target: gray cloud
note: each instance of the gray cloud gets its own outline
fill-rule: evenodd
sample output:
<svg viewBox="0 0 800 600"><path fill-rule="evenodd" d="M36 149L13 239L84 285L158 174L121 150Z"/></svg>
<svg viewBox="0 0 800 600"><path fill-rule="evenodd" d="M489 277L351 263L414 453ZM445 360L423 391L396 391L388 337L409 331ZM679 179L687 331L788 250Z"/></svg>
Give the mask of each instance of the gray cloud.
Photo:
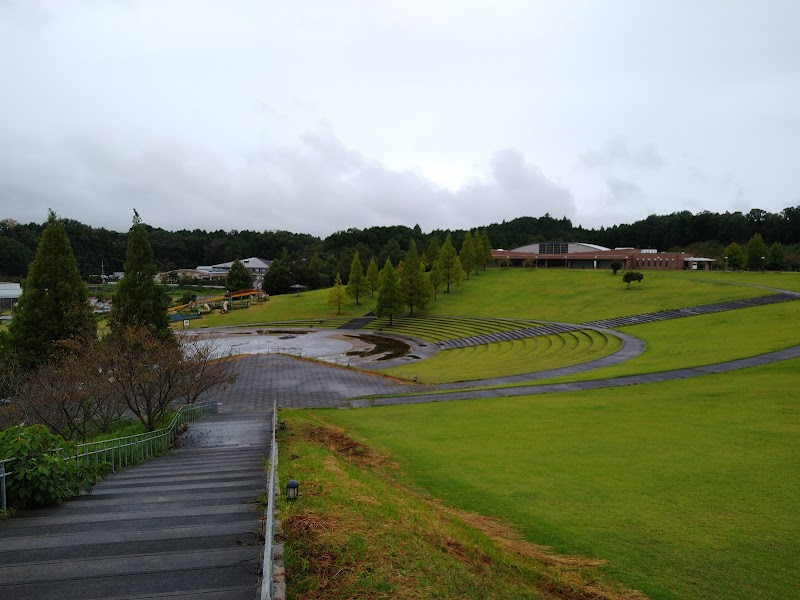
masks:
<svg viewBox="0 0 800 600"><path fill-rule="evenodd" d="M125 149L95 137L71 137L45 147L0 132L0 147L16 149L6 155L0 150L0 197L4 198L3 212L21 221L43 221L49 207L66 217L123 230L129 226L131 210L135 206L149 224L170 229L188 228L285 229L324 236L338 229L396 224L419 225L426 229L472 227L527 214L574 215L575 205L569 191L552 182L516 148L495 152L485 170L486 175L453 192L412 171L392 169L343 144L328 123L321 123L301 135L294 145L275 147L268 144L241 155L239 160L226 163L213 155L169 143L137 150Z"/></svg>
<svg viewBox="0 0 800 600"><path fill-rule="evenodd" d="M322 234L342 227L419 222L423 228L472 226L528 214L566 215L579 223L598 227L656 212L759 206L774 212L797 202L800 117L797 108L800 38L796 34L800 2L775 0L767 11L755 3L667 3L660 7L617 0L568 6L520 2L366 3L356 0L267 3L257 0L104 0L0 0L0 216L42 221L48 206L97 226L128 228L132 206L163 227L286 228ZM608 182L613 178L640 186L639 193ZM687 177L687 163L707 177ZM626 201L628 210L617 214L610 205ZM726 173L735 174L734 185L724 183Z"/></svg>
<svg viewBox="0 0 800 600"><path fill-rule="evenodd" d="M644 194L640 186L632 182L613 177L606 179L607 188L611 195L611 199L614 205L627 204L640 202L644 199Z"/></svg>
<svg viewBox="0 0 800 600"><path fill-rule="evenodd" d="M593 169L618 165L631 166L642 170L657 169L663 166L665 162L654 144L645 144L638 146L632 146L622 140L611 140L601 149L588 150L580 157L580 164L584 167Z"/></svg>

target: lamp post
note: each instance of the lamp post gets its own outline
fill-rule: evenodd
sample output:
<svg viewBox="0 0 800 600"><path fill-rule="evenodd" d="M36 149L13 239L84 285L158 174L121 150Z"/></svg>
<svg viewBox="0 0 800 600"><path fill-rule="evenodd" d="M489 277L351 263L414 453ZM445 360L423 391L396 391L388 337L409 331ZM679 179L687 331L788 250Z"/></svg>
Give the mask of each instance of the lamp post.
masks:
<svg viewBox="0 0 800 600"><path fill-rule="evenodd" d="M725 272L729 271L728 270L728 256L726 256L724 257L725 261Z"/></svg>
<svg viewBox="0 0 800 600"><path fill-rule="evenodd" d="M299 485L297 481L292 479L287 482L286 487L286 501L292 501L297 499L299 495Z"/></svg>

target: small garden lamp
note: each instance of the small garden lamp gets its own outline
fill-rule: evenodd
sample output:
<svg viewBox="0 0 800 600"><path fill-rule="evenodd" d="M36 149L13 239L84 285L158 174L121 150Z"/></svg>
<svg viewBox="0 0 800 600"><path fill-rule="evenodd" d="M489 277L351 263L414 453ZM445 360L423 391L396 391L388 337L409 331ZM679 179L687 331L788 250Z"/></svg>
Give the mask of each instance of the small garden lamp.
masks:
<svg viewBox="0 0 800 600"><path fill-rule="evenodd" d="M286 487L286 500L297 500L299 493L299 485L297 481L292 479L287 482Z"/></svg>

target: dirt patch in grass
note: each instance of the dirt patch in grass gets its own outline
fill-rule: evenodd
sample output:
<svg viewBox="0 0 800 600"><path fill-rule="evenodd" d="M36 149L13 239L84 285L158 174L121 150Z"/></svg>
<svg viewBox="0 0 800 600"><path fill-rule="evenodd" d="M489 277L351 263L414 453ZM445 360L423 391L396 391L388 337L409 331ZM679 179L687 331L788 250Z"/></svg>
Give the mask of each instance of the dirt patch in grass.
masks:
<svg viewBox="0 0 800 600"><path fill-rule="evenodd" d="M345 335L345 337L358 339L371 345L372 348L364 350L355 350L347 353L348 356L355 356L364 357L381 355L376 360L381 361L388 360L405 356L411 351L411 347L405 342L392 338L377 335L365 334Z"/></svg>
<svg viewBox="0 0 800 600"><path fill-rule="evenodd" d="M350 490L343 500L341 494L319 494L310 472L306 474L307 504L293 504L283 522L289 558L287 575L292 584L289 597L306 599L383 598L407 599L428 597L493 598L552 598L564 600L647 600L639 591L622 589L597 570L607 562L586 557L557 555L547 547L526 542L514 528L500 520L455 509L405 487L390 470L398 467L385 456L320 418L293 420L293 436L286 443L314 444L328 451L321 462L327 489Z"/></svg>
<svg viewBox="0 0 800 600"><path fill-rule="evenodd" d="M307 438L326 447L333 452L360 466L371 467L382 465L387 462L384 458L369 447L360 443L348 436L343 431L327 426L317 426L307 430Z"/></svg>

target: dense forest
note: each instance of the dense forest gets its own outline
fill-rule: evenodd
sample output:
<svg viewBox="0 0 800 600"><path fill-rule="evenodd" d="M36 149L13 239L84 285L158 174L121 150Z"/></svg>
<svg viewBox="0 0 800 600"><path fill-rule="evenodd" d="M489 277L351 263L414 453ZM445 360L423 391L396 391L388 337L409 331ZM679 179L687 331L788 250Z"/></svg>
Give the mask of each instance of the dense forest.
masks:
<svg viewBox="0 0 800 600"><path fill-rule="evenodd" d="M339 231L323 239L311 235L280 231L171 231L147 227L158 268L163 272L181 268L191 268L255 256L275 261L264 286L272 293L282 292L286 286L297 283L316 288L329 286L338 271L345 278L356 250L364 266L374 257L381 266L388 256L396 265L413 238L422 252L432 244L438 248L449 232L457 249L466 234L465 230L435 230L425 234L418 225L413 228L397 225ZM756 208L746 213L679 212L667 215L652 215L638 222L597 229L576 228L568 218L557 219L547 215L540 217L522 217L485 226L493 247L509 249L538 241L581 241L612 247L654 248L664 251L687 251L713 258L721 259L724 247L733 242L744 244L757 232L768 245L778 241L785 247L787 268L800 270L800 205L773 214ZM122 271L128 234L89 226L74 220L63 219L82 275L89 280L100 277L102 267L105 274ZM44 224L22 224L10 219L0 220L0 278L18 281L24 276L35 252Z"/></svg>

